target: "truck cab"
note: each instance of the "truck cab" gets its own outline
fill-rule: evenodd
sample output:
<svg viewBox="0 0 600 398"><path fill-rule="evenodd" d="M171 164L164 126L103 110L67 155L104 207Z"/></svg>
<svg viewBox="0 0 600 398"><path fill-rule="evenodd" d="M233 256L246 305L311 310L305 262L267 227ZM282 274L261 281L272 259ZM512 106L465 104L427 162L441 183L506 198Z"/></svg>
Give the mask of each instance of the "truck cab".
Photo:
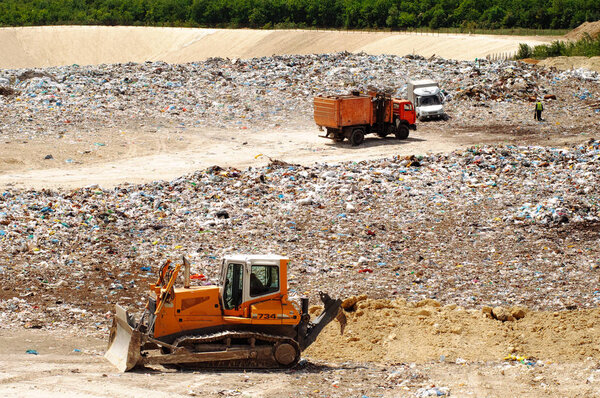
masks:
<svg viewBox="0 0 600 398"><path fill-rule="evenodd" d="M393 111L394 119L398 119L402 120L409 125L411 129L416 130L416 126L415 124L416 120L416 116L415 109L413 105L410 101L393 98Z"/></svg>

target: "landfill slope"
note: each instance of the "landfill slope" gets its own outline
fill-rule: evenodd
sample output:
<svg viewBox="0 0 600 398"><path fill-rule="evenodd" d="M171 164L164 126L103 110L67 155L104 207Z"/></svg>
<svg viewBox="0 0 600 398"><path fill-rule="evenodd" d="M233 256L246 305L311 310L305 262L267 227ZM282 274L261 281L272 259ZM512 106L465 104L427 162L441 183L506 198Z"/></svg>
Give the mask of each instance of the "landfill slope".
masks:
<svg viewBox="0 0 600 398"><path fill-rule="evenodd" d="M599 73L582 70L556 71L518 62L460 61L414 56L379 56L343 52L241 59L211 59L184 64L152 63L0 70L0 287L0 381L0 396L114 396L125 391L132 396L386 397L469 396L600 396L599 331L600 213L600 142L597 137L600 93ZM220 258L235 253L277 253L291 258L288 270L289 299L296 303L306 296L315 310L321 290L343 300L348 323L343 337L333 321L291 372L192 372L158 367L121 374L102 358L115 303L139 317L160 266L168 259L178 262L184 254L190 261L192 274L203 274L207 280L194 279L194 284L218 284ZM408 140L370 135L359 148L321 138L312 118L312 97L321 94L345 94L352 90L385 89L403 98L409 78L435 78L444 90L448 120L420 122ZM535 99L544 98L543 121L532 119ZM111 172L103 181L93 171ZM119 168L130 160L136 169ZM162 172L173 166L173 176Z"/></svg>
<svg viewBox="0 0 600 398"><path fill-rule="evenodd" d="M230 253L281 253L293 259L289 274L292 298L307 294L315 304L319 291L328 291L334 298L365 294L372 297L403 298L409 302L431 297L444 304L456 304L466 308L521 306L534 310L594 309L600 300L597 287L600 219L597 180L600 142L592 140L566 149L509 145L478 146L445 154L386 158L377 160L303 166L275 162L269 166L242 170L214 166L173 180L103 189L95 185L73 190L5 190L0 198L0 250L11 257L0 268L0 323L4 325L59 326L100 321L117 301L141 311L140 302L162 261L186 254L193 265L193 272L205 274L215 284L218 280L218 259Z"/></svg>
<svg viewBox="0 0 600 398"><path fill-rule="evenodd" d="M429 57L433 54L450 59L471 60L493 54L514 53L522 42L535 45L547 42L551 38L537 37L499 36L444 34L421 34L288 30L247 30L140 27L67 26L0 28L0 49L3 55L0 59L0 68L33 68L77 64L81 65L130 62L161 61L176 63L198 61L211 57L247 58L269 56L276 54L301 54L335 52L341 51L358 52L364 51L370 54L393 54L398 55L417 54Z"/></svg>

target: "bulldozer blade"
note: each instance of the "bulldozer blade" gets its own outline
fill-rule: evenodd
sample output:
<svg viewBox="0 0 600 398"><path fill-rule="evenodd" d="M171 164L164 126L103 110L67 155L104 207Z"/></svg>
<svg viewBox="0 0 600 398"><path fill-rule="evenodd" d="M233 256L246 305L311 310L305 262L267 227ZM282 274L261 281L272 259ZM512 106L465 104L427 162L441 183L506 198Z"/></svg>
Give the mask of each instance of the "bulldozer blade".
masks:
<svg viewBox="0 0 600 398"><path fill-rule="evenodd" d="M132 327L128 321L129 317L126 310L116 304L115 309L115 314L110 332L108 347L104 357L115 366L119 371L124 372L129 370L141 363L141 344L142 336L140 332Z"/></svg>

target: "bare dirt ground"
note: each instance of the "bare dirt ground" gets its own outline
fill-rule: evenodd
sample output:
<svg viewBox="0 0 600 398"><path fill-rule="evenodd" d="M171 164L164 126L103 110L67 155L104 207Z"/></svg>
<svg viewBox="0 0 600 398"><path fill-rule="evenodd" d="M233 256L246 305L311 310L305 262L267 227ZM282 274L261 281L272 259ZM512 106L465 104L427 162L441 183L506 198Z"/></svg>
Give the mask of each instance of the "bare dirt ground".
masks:
<svg viewBox="0 0 600 398"><path fill-rule="evenodd" d="M41 137L26 141L9 141L0 146L0 152L3 156L0 165L0 186L11 184L15 187L75 187L89 184L91 175L94 182L103 186L109 186L124 182L145 182L160 179L172 179L191 171L216 165L243 168L251 166L263 166L269 163L269 158L284 159L289 162L309 164L316 162L335 162L354 159L357 155L362 159L384 157L393 154L404 154L451 151L468 142L448 136L417 132L406 141L401 142L392 138L382 140L375 136L368 137L363 147L355 148L346 143L338 144L320 137L316 127L308 124L304 128L248 131L219 129L179 131L173 130L150 132L105 131L74 139L67 133L59 141L62 145L56 148L57 137ZM46 152L53 155L53 159L44 160Z"/></svg>
<svg viewBox="0 0 600 398"><path fill-rule="evenodd" d="M168 180L196 170L214 166L243 168L266 166L271 159L282 159L288 162L309 165L315 163L331 163L357 159L366 160L399 155L403 156L447 152L480 144L508 143L513 144L537 144L563 146L580 141L589 129L563 129L548 123L535 126L521 126L514 124L485 125L462 127L455 124L450 128L444 121L420 123L417 131L411 133L407 140L399 141L392 137L381 138L369 134L361 147L352 147L346 142L340 144L319 136L324 134L307 120L291 128L235 130L219 129L188 129L184 131L174 128L145 130L110 129L82 134L67 132L58 136L39 136L26 139L8 139L0 143L0 188L74 188L92 184L108 187L123 183L142 183L161 179ZM48 155L52 155L52 159L44 159Z"/></svg>
<svg viewBox="0 0 600 398"><path fill-rule="evenodd" d="M0 395L23 397L140 397L187 396L210 397L390 397L415 396L436 387L455 396L498 397L516 396L527 397L554 396L558 397L593 396L600 394L600 367L597 344L600 330L598 310L570 314L549 312L529 313L521 321L504 323L486 317L476 310L465 311L459 307L415 307L402 302L376 301L369 300L357 311L349 315L349 324L345 336L340 336L336 324L330 324L317 342L308 350L300 364L292 370L276 371L198 371L187 369L146 368L123 374L117 372L102 356L106 342L102 335L76 330L46 330L24 329L16 331L0 330ZM504 360L505 353L514 348L538 354L521 360ZM27 354L26 350L35 350L37 354Z"/></svg>

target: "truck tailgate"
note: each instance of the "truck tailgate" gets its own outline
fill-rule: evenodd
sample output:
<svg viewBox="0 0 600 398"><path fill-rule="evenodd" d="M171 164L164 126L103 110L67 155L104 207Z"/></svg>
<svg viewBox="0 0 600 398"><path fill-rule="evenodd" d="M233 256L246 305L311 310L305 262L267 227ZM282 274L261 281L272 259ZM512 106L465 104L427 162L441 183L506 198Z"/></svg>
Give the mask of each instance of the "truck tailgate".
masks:
<svg viewBox="0 0 600 398"><path fill-rule="evenodd" d="M339 100L336 98L318 97L314 97L314 119L317 125L327 127L331 127L335 128L339 127Z"/></svg>

